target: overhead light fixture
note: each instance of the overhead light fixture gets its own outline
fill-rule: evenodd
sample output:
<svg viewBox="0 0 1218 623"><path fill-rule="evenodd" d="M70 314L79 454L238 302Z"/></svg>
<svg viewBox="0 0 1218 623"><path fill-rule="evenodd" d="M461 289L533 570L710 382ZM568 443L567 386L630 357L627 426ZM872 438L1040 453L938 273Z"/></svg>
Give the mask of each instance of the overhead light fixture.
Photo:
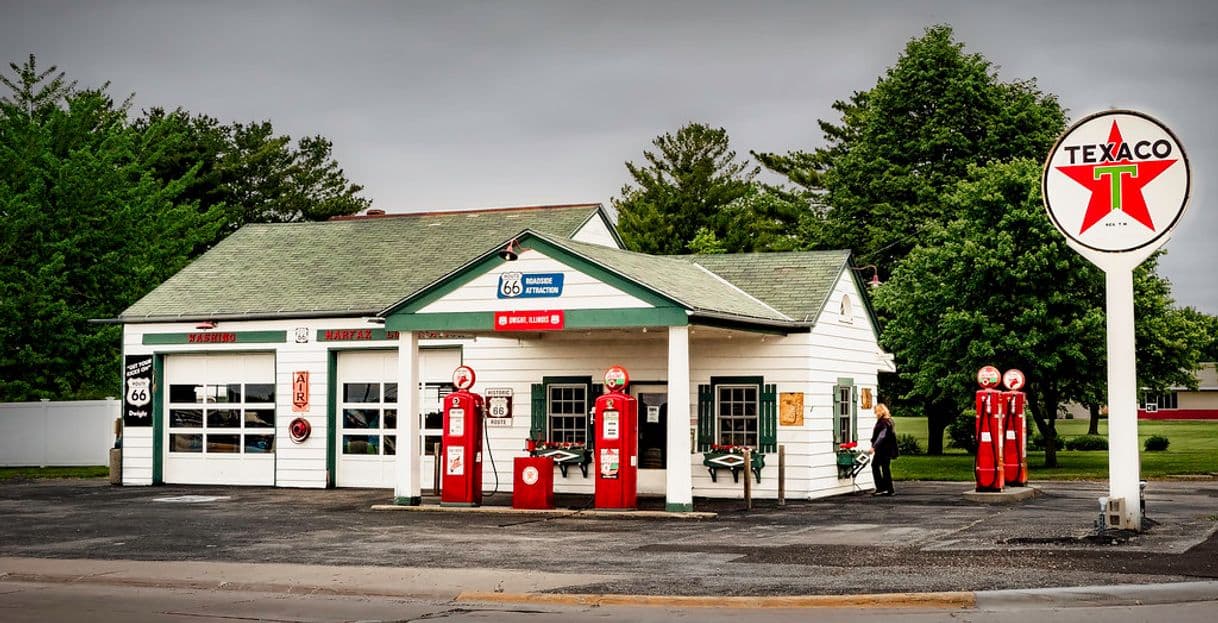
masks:
<svg viewBox="0 0 1218 623"><path fill-rule="evenodd" d="M196 325L196 329L201 330L209 330L214 329L217 325L216 321L212 321L204 321Z"/></svg>
<svg viewBox="0 0 1218 623"><path fill-rule="evenodd" d="M506 261L515 261L519 256L519 247L515 240L511 240L499 253L499 256Z"/></svg>
<svg viewBox="0 0 1218 623"><path fill-rule="evenodd" d="M380 325L385 325L386 319L382 317L368 317L364 319L367 323L371 324Z"/></svg>
<svg viewBox="0 0 1218 623"><path fill-rule="evenodd" d="M851 269L855 271L872 270L872 275L870 279L867 283L868 287L872 289L879 287L882 283L878 275L878 267L874 263L859 267L851 267Z"/></svg>

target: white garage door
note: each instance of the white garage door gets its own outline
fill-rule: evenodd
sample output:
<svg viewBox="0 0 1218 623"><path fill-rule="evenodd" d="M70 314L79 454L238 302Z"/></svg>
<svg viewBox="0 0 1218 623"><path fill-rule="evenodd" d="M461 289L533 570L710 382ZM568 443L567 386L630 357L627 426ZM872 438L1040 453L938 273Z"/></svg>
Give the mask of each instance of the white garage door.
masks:
<svg viewBox="0 0 1218 623"><path fill-rule="evenodd" d="M171 355L165 358L166 387L163 479L165 483L193 484L275 485L276 411L275 360L273 353L257 354Z"/></svg>
<svg viewBox="0 0 1218 623"><path fill-rule="evenodd" d="M337 375L339 384L337 394L338 453L336 485L342 487L392 488L395 483L397 426L398 362L397 351L351 351L338 354ZM421 431L424 453L422 470L424 474L431 474L433 444L439 441L442 419L440 398L452 391L451 378L453 370L461 364L461 349L425 349L420 351L420 383L423 387L421 410Z"/></svg>

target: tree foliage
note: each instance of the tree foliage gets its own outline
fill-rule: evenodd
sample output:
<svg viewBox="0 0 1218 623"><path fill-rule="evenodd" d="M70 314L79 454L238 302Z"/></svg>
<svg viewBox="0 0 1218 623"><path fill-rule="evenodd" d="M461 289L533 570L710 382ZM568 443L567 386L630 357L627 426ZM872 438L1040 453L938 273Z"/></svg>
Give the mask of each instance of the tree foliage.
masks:
<svg viewBox="0 0 1218 623"><path fill-rule="evenodd" d="M796 225L803 211L802 204L762 187L754 181L758 168L737 157L731 149L727 131L700 123L689 123L674 133L666 133L652 140L656 151L644 151L644 166L627 161L626 166L633 183L625 185L613 203L618 213L618 228L627 246L636 251L659 254L678 254L690 251L729 252L794 248Z"/></svg>
<svg viewBox="0 0 1218 623"><path fill-rule="evenodd" d="M332 143L319 136L295 141L274 132L269 122L223 125L212 118L180 111L151 110L132 121L129 99L116 103L103 87L80 90L54 67L40 71L33 56L23 65L10 64L12 74L0 77L9 94L0 98L0 315L0 400L85 398L116 394L120 379L118 326L90 324L89 319L112 318L183 267L191 259L245 223L319 220L364 209L370 202L358 196L361 187L349 183L331 155Z"/></svg>
<svg viewBox="0 0 1218 623"><path fill-rule="evenodd" d="M1092 404L1106 393L1106 340L1103 273L1067 246L1046 216L1040 195L1040 162L1025 159L973 168L970 177L944 199L960 218L930 231L924 244L914 249L877 293L876 304L889 318L882 339L901 361L912 362L900 370L911 386L911 395L956 414L971 412L975 370L988 363L1021 370L1027 375L1030 411L1045 442L1047 466L1056 464L1056 415L1066 400ZM1180 383L1198 363L1201 326L1173 308L1169 284L1156 274L1153 260L1135 271L1135 309L1139 385L1154 387Z"/></svg>
<svg viewBox="0 0 1218 623"><path fill-rule="evenodd" d="M1065 126L1065 114L1054 97L1040 93L1033 81L1000 82L991 63L978 53L966 53L949 26L939 24L909 42L900 58L871 88L832 105L842 118L837 122L819 121L827 146L812 151L787 154L755 154L764 165L784 176L826 208L818 225L807 233L810 247L850 247L862 261L879 265L886 272L920 242L928 225L948 223L956 217L939 198L967 175L969 167L1021 158L1041 159Z"/></svg>
<svg viewBox="0 0 1218 623"><path fill-rule="evenodd" d="M181 145L184 138L173 126L156 122L138 131L129 124L126 104L118 104L102 89L77 90L62 81L62 74L41 85L55 71L36 72L33 58L14 77L5 81L13 93L0 106L0 312L6 321L0 327L0 400L113 396L119 385L119 327L89 324L88 319L112 317L183 266L199 241L212 238L221 225L221 215L179 200L184 188L193 183L193 169L166 181L153 174L154 164Z"/></svg>
<svg viewBox="0 0 1218 623"><path fill-rule="evenodd" d="M169 123L179 128L185 139L181 148L158 164L157 173L164 179L172 179L198 166L194 181L185 191L185 197L198 201L202 211L220 207L226 213L226 224L217 235L222 238L246 223L316 221L359 212L371 206L370 200L360 196L363 187L349 182L332 154L333 144L322 136L305 137L294 142L290 136L277 134L269 121L221 125L215 118L205 115L193 115L183 110L151 109L136 122L137 128L154 123Z"/></svg>

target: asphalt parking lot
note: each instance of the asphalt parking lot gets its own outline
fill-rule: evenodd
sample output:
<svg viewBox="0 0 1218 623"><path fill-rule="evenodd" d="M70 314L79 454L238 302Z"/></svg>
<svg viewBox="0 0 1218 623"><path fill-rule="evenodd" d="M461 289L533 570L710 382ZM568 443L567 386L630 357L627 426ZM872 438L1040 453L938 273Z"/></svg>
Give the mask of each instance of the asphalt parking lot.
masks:
<svg viewBox="0 0 1218 623"><path fill-rule="evenodd" d="M771 595L957 591L1171 582L1218 578L1218 481L1151 482L1147 490L1148 531L1096 537L1093 524L1105 483L1044 482L1038 498L1012 505L990 506L963 501L964 483L902 483L896 498L875 498L861 494L811 501L759 502L753 511L744 511L742 502L695 500L695 509L718 511L716 520L596 519L581 517L535 518L516 515L376 512L370 506L388 501L392 492L376 490L307 490L195 486L113 487L100 480L13 482L0 483L0 557L17 558L264 563L434 569L436 573L468 572L562 574L545 589L553 592L708 595ZM560 498L560 505L578 510L588 498ZM502 494L487 503L510 503Z"/></svg>

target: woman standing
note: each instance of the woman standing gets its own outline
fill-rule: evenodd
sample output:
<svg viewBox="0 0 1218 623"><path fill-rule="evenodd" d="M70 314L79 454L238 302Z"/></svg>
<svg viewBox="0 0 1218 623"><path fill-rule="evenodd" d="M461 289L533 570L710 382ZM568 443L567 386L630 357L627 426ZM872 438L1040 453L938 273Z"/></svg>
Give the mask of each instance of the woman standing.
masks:
<svg viewBox="0 0 1218 623"><path fill-rule="evenodd" d="M897 457L898 453L894 423L889 409L883 403L877 403L875 410L877 420L873 430L869 452L872 456L872 471L876 489L873 496L891 496L895 494L890 467L891 460Z"/></svg>

